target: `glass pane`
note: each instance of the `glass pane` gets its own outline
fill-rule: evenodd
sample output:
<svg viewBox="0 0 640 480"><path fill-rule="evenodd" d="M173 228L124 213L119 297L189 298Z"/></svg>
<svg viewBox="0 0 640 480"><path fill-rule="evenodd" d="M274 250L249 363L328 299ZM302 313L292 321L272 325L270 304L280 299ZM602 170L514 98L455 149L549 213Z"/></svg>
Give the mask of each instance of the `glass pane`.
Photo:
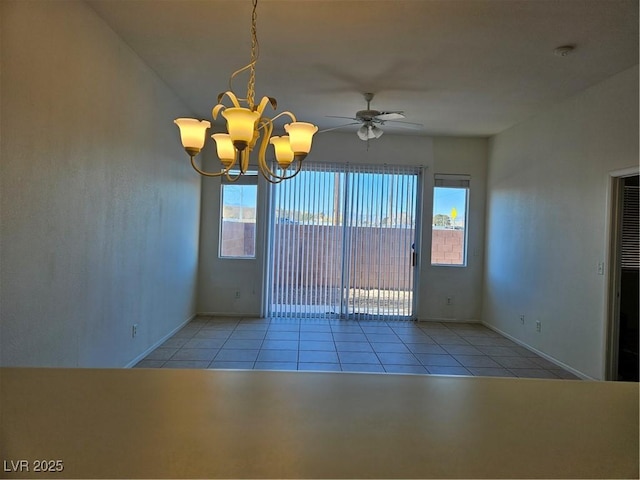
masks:
<svg viewBox="0 0 640 480"><path fill-rule="evenodd" d="M465 233L467 214L467 188L435 187L434 192L432 231L432 252L431 263L435 265L466 265L465 245L466 237Z"/></svg>
<svg viewBox="0 0 640 480"><path fill-rule="evenodd" d="M256 215L257 199L257 185L234 185L222 184L222 191L220 245L220 257L255 258Z"/></svg>

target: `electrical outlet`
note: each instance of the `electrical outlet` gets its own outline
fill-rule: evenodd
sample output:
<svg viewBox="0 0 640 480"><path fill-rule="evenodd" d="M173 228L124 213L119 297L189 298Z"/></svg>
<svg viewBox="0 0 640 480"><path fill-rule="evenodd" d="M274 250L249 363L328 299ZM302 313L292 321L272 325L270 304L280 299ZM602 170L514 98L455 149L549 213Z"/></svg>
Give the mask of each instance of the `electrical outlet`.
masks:
<svg viewBox="0 0 640 480"><path fill-rule="evenodd" d="M520 315L520 320L521 324L524 324L525 322L525 315Z"/></svg>
<svg viewBox="0 0 640 480"><path fill-rule="evenodd" d="M536 322L536 330L537 332L541 332L541 322L542 321L538 320Z"/></svg>
<svg viewBox="0 0 640 480"><path fill-rule="evenodd" d="M236 290L235 293L235 298L238 299L240 298L241 294L240 290Z"/></svg>
<svg viewBox="0 0 640 480"><path fill-rule="evenodd" d="M446 305L450 306L453 305L453 301L452 297L447 297L446 300Z"/></svg>
<svg viewBox="0 0 640 480"><path fill-rule="evenodd" d="M605 266L604 262L599 262L598 265L598 275L604 275L605 271Z"/></svg>
<svg viewBox="0 0 640 480"><path fill-rule="evenodd" d="M132 338L135 338L137 336L138 324L133 324L131 330Z"/></svg>

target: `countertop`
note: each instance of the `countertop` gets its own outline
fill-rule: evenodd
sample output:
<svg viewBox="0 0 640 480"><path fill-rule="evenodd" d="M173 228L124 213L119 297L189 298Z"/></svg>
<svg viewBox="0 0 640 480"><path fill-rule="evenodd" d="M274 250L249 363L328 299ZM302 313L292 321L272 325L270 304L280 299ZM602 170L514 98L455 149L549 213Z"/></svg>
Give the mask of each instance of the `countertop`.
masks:
<svg viewBox="0 0 640 480"><path fill-rule="evenodd" d="M74 369L2 368L0 374L0 474L6 478L547 478L638 478L639 468L639 384L585 381L380 374L261 371L138 369ZM33 470L44 459L54 472L38 473Z"/></svg>

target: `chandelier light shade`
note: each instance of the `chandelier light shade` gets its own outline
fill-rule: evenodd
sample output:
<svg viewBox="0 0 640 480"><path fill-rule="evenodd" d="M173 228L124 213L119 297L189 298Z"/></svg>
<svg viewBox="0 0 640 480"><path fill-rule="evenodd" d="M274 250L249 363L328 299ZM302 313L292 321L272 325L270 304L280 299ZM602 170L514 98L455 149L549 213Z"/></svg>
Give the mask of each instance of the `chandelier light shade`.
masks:
<svg viewBox="0 0 640 480"><path fill-rule="evenodd" d="M236 151L232 140L230 135L225 133L219 133L211 135L212 139L216 142L217 154L219 158L225 167L226 168L234 162L236 157Z"/></svg>
<svg viewBox="0 0 640 480"><path fill-rule="evenodd" d="M286 169L291 163L294 159L295 155L291 147L290 142L290 137L286 136L275 136L270 139L270 143L274 146L276 158L278 163L280 167Z"/></svg>
<svg viewBox="0 0 640 480"><path fill-rule="evenodd" d="M313 134L319 129L315 125L304 122L295 122L284 126L285 130L289 135L290 139L291 150L297 155L304 155L308 154L311 148L312 138Z"/></svg>
<svg viewBox="0 0 640 480"><path fill-rule="evenodd" d="M205 141L206 130L211 127L210 121L202 120L202 121L190 118L179 118L173 121L179 127L183 146L188 153L193 152L196 154L200 152L204 145Z"/></svg>
<svg viewBox="0 0 640 480"><path fill-rule="evenodd" d="M310 123L298 122L294 114L286 111L270 118L264 115L265 108L270 105L275 111L278 102L272 97L263 97L257 105L254 101L255 69L258 56L258 46L256 28L256 18L257 0L253 0L253 6L251 24L251 58L250 63L232 74L229 83L229 90L218 95L218 104L213 107L212 116L215 121L220 114L226 121L226 132L211 135L216 144L216 151L223 168L216 172L206 172L195 163L195 158L203 148L206 137L206 130L212 127L209 121L190 118L179 118L174 121L179 128L183 147L190 157L193 168L202 175L210 177L226 176L228 180L234 181L247 172L252 152L256 151L258 169L269 182L278 183L286 179L292 178L300 172L302 162L311 150L313 135L318 131L318 127ZM246 98L238 98L231 86L234 78L246 70L250 71ZM287 115L291 121L283 126L286 135L272 137L275 119ZM273 145L273 159L267 160L267 150L269 145ZM228 98L232 105L228 107L221 102L224 97ZM231 175L232 171L240 173Z"/></svg>
<svg viewBox="0 0 640 480"><path fill-rule="evenodd" d="M222 112L222 116L227 120L227 129L232 142L238 151L244 150L249 144L253 140L255 128L260 116L259 112L250 110L246 108L228 108Z"/></svg>

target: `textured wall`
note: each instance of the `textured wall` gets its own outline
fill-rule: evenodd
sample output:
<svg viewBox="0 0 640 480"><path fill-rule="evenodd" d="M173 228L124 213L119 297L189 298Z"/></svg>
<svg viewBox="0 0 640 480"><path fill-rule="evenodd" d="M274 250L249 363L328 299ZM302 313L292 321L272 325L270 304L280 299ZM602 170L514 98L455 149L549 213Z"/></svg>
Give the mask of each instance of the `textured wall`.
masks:
<svg viewBox="0 0 640 480"><path fill-rule="evenodd" d="M1 168L1 246L0 295L2 365L39 366L124 366L194 314L197 265L200 179L190 170L171 119L189 113L156 75L122 42L84 2L72 0L46 1L2 1ZM131 325L138 323L138 337L132 338Z"/></svg>
<svg viewBox="0 0 640 480"><path fill-rule="evenodd" d="M496 136L491 140L488 181L486 259L483 317L485 321L557 360L591 377L604 378L605 313L606 276L598 274L598 264L607 260L607 228L609 171L638 165L638 66L600 83L539 115ZM541 321L541 332L536 332L535 321ZM519 315L525 315L525 325L521 324Z"/></svg>

